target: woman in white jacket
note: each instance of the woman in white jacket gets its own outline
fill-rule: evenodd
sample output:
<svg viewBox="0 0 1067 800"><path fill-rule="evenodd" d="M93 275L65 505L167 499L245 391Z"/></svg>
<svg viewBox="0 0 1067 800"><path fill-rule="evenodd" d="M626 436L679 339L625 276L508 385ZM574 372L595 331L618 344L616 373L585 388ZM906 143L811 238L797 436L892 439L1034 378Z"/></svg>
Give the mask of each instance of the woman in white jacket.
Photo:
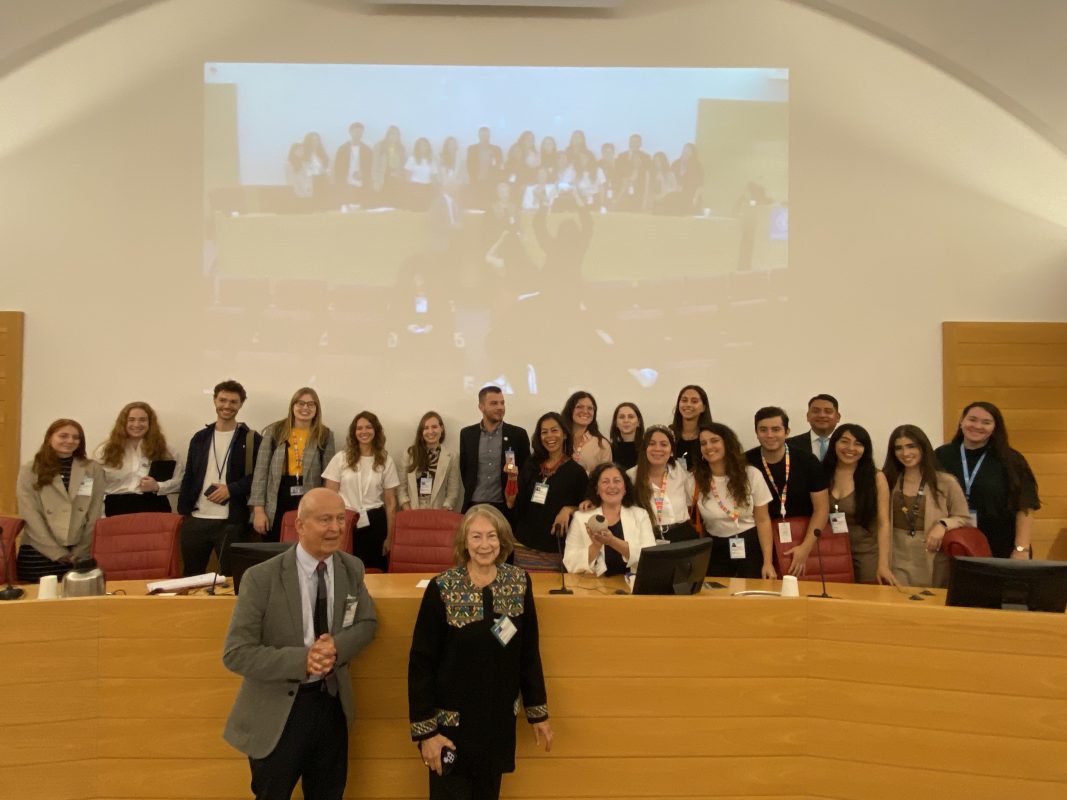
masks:
<svg viewBox="0 0 1067 800"><path fill-rule="evenodd" d="M636 503L633 485L621 468L612 463L599 464L590 475L587 499L598 507L574 513L570 524L564 557L564 565L569 573L589 573L599 576L621 574L637 566L642 548L656 544L648 511Z"/></svg>

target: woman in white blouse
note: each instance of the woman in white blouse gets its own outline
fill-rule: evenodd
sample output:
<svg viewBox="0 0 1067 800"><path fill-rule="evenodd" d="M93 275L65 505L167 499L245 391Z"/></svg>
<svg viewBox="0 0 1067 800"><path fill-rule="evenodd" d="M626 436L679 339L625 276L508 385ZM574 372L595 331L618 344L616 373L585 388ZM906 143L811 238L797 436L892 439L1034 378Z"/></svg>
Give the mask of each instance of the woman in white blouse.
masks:
<svg viewBox="0 0 1067 800"><path fill-rule="evenodd" d="M419 137L415 142L412 153L408 158L405 164L405 170L409 184L408 188L409 208L416 211L424 211L428 209L433 196L433 185L438 176L438 169L429 140L424 137Z"/></svg>
<svg viewBox="0 0 1067 800"><path fill-rule="evenodd" d="M743 450L735 433L728 427L719 423L701 424L698 436L701 458L696 462L692 477L697 505L703 526L714 542L707 574L722 577L734 577L774 579L772 530L768 508L772 496L766 482L757 469L747 464Z"/></svg>
<svg viewBox="0 0 1067 800"><path fill-rule="evenodd" d="M360 558L366 567L386 571L388 563L387 555L391 546L397 505L397 488L400 482L395 464L385 449L386 438L378 417L370 411L360 411L350 425L345 449L333 457L322 474L325 487L339 492L347 508L360 514L353 537L353 554Z"/></svg>
<svg viewBox="0 0 1067 800"><path fill-rule="evenodd" d="M616 464L606 463L598 466L590 477L587 499L598 506L588 511L578 511L573 514L568 533L564 561L565 568L572 573L590 573L598 576L621 574L637 567L642 548L654 545L655 541L648 512L636 503L632 483Z"/></svg>
<svg viewBox="0 0 1067 800"><path fill-rule="evenodd" d="M421 419L417 428L414 442L407 450L407 458L398 487L398 498L401 510L418 509L440 509L458 511L462 508L463 492L458 459L453 453L443 447L446 433L443 419L436 411L428 411Z"/></svg>
<svg viewBox="0 0 1067 800"><path fill-rule="evenodd" d="M674 436L667 426L655 425L647 429L638 449L636 466L626 472L634 484L636 501L650 513L658 537L674 542L696 539L698 535L690 523L689 508L692 503L692 491L689 474L683 465L674 458Z"/></svg>
<svg viewBox="0 0 1067 800"><path fill-rule="evenodd" d="M169 448L155 412L147 402L135 401L124 406L118 415L108 439L95 450L94 459L103 466L105 481L105 516L144 512L171 512L171 505L166 495L178 493L184 471L183 454Z"/></svg>

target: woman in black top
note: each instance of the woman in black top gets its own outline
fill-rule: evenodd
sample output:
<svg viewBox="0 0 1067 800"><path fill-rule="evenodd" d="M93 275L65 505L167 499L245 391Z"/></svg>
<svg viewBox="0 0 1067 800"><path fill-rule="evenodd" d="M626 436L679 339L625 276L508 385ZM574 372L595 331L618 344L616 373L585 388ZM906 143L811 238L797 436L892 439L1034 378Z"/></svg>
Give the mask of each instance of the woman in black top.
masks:
<svg viewBox="0 0 1067 800"><path fill-rule="evenodd" d="M571 516L584 496L587 480L585 469L571 458L572 444L569 430L560 414L549 411L538 420L532 439L533 454L522 467L518 477L518 493L511 502L517 542L514 561L517 566L538 570L559 570L561 561L562 538L566 536Z"/></svg>
<svg viewBox="0 0 1067 800"><path fill-rule="evenodd" d="M969 404L963 411L957 431L951 442L938 448L935 452L943 468L955 476L963 488L972 519L987 538L994 556L1003 558L1030 559L1033 513L1040 508L1036 480L1025 458L1009 445L1007 430L1000 410L991 403L980 401Z"/></svg>
<svg viewBox="0 0 1067 800"><path fill-rule="evenodd" d="M699 430L701 426L711 424L713 420L710 412L708 395L700 385L687 385L682 388L678 395L670 427L675 437L675 458L683 458L687 469L691 472L700 459Z"/></svg>
<svg viewBox="0 0 1067 800"><path fill-rule="evenodd" d="M424 765L429 769L429 800L493 800L498 797L502 774L514 771L516 726L520 697L527 722L531 724L535 741L550 752L554 733L548 720L547 698L539 648L538 624L529 574L505 562L514 544L508 521L494 507L482 504L471 507L458 529L455 546L457 566L437 576L427 585L413 632L408 671L409 720L412 739L417 742Z"/></svg>
<svg viewBox="0 0 1067 800"><path fill-rule="evenodd" d="M612 462L618 464L625 470L629 469L637 464L638 458L637 447L643 440L645 428L643 417L637 405L631 402L623 402L616 407L613 413L609 436L612 452Z"/></svg>

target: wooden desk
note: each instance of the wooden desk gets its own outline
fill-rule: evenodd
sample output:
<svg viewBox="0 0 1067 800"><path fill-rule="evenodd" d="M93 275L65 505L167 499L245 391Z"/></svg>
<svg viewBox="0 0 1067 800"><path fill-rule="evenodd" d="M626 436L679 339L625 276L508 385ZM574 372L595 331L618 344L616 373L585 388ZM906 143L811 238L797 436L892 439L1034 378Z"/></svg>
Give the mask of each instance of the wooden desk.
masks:
<svg viewBox="0 0 1067 800"><path fill-rule="evenodd" d="M830 586L840 600L729 597L729 591L763 586L758 582L732 581L730 588L687 598L614 596L615 582L568 576L574 596L549 596L559 577L538 575L535 582L556 747L550 756L535 749L521 722L518 773L505 778L504 796L530 798L896 798L1061 800L1067 793L1067 616L943 608L943 591L919 603L888 587ZM248 763L221 740L221 729L240 680L221 666L222 643L234 600L226 597L145 598L141 582L126 582L127 596L53 601L21 601L0 606L0 658L7 738L0 750L0 798L39 798L247 798ZM413 574L368 576L380 619L378 638L353 667L358 719L352 737L348 797L425 798L425 773L406 734L406 658L420 593Z"/></svg>

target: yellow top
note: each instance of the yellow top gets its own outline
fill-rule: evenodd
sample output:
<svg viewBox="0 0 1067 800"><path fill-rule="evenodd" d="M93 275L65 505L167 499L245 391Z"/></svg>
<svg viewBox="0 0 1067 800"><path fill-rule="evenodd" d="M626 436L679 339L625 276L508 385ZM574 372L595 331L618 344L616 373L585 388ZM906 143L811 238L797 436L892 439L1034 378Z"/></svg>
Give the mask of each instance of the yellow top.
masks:
<svg viewBox="0 0 1067 800"><path fill-rule="evenodd" d="M294 428L291 432L288 441L289 446L287 474L291 476L301 476L303 471L303 460L309 432L307 429L298 429Z"/></svg>

